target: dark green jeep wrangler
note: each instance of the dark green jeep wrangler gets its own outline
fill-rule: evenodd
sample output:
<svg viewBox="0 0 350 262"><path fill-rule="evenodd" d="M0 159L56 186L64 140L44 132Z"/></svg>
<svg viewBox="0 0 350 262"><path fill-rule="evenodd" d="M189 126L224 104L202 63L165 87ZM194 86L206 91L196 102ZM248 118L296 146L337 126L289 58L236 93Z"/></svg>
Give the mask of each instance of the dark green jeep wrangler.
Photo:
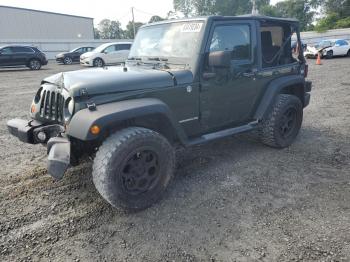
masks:
<svg viewBox="0 0 350 262"><path fill-rule="evenodd" d="M46 144L48 154L48 173L57 179L61 179L69 165L77 164L83 156L94 156L93 181L100 194L113 206L131 209L142 209L148 207L160 198L171 180L174 169L174 147L179 146L190 146L248 131L256 130L262 142L272 147L283 148L292 144L300 129L303 117L303 108L309 104L311 87L311 82L305 81L308 69L304 58L300 40L298 21L260 16L246 16L230 17L213 16L209 17L167 21L143 26L139 31L133 45L128 59L123 66L84 70L57 74L42 81L31 105L31 121L13 119L8 122L8 130L24 142L34 144ZM291 49L291 38L297 41L297 48Z"/></svg>

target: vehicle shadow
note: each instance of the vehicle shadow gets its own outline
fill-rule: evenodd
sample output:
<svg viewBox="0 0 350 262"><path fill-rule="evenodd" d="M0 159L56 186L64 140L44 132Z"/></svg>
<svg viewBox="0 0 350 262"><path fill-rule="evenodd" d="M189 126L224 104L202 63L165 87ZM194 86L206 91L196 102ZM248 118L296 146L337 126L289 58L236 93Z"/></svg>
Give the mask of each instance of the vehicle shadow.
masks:
<svg viewBox="0 0 350 262"><path fill-rule="evenodd" d="M39 71L45 71L50 69L51 68L45 67L44 67L39 70L32 70L26 67L18 67L14 68L10 67L2 67L4 68L0 68L0 73L16 72L27 71L34 71L32 72Z"/></svg>

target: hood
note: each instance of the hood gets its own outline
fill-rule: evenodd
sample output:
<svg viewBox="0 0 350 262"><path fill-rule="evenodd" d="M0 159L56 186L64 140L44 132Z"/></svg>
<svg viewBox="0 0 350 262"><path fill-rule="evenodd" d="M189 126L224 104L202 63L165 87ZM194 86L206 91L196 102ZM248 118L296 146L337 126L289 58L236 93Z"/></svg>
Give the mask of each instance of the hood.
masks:
<svg viewBox="0 0 350 262"><path fill-rule="evenodd" d="M314 46L307 46L307 51L311 53L316 54L318 53L318 49Z"/></svg>
<svg viewBox="0 0 350 262"><path fill-rule="evenodd" d="M112 93L150 89L154 89L171 87L177 85L191 84L193 81L193 73L189 70L171 70L167 71L163 70L157 70L149 68L137 67L128 67L126 72L122 67L107 67L105 68L101 68L89 69L67 72L56 74L43 80L42 83L50 83L62 88L62 87L69 91L73 97L80 96L80 90L85 89L89 96Z"/></svg>
<svg viewBox="0 0 350 262"><path fill-rule="evenodd" d="M83 54L81 55L84 57L88 57L93 55L97 52L91 51L90 52L86 52Z"/></svg>
<svg viewBox="0 0 350 262"><path fill-rule="evenodd" d="M63 52L58 54L57 53L56 57L60 57L65 55L69 53L67 52Z"/></svg>

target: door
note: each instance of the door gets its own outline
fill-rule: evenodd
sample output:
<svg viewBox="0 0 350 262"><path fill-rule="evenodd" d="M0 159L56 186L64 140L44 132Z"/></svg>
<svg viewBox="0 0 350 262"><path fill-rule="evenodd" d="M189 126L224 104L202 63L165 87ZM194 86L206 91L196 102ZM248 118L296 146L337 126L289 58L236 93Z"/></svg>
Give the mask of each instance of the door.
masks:
<svg viewBox="0 0 350 262"><path fill-rule="evenodd" d="M14 65L27 65L28 61L30 56L34 54L34 52L31 48L18 46L19 47L12 47L13 55L12 53L12 58Z"/></svg>
<svg viewBox="0 0 350 262"><path fill-rule="evenodd" d="M334 55L340 55L342 56L347 54L349 49L349 47L348 43L344 40L337 40L335 43L335 48L337 49L337 53Z"/></svg>
<svg viewBox="0 0 350 262"><path fill-rule="evenodd" d="M0 66L8 66L13 65L12 60L12 53L13 55L12 48L10 47L6 47L0 50Z"/></svg>
<svg viewBox="0 0 350 262"><path fill-rule="evenodd" d="M101 55L102 57L102 58L106 64L111 64L116 62L114 62L115 60L115 45L111 45L111 46L106 47Z"/></svg>
<svg viewBox="0 0 350 262"><path fill-rule="evenodd" d="M119 56L119 61L117 62L125 62L125 60L127 60L130 50L131 46L131 44L119 44L116 49L117 49Z"/></svg>
<svg viewBox="0 0 350 262"><path fill-rule="evenodd" d="M255 23L246 21L233 21L231 22L218 22L213 24L210 34L210 39L206 48L206 57L201 75L201 92L200 97L201 119L201 123L205 130L212 130L227 125L237 125L242 123L249 122L257 97L259 86L255 78L257 70L257 60L254 54L256 47ZM231 59L229 68L213 68L208 65L208 57L210 52L215 52L218 51L231 51Z"/></svg>
<svg viewBox="0 0 350 262"><path fill-rule="evenodd" d="M72 56L73 61L79 61L81 54L85 53L85 48L81 48L77 49L74 53L73 51Z"/></svg>
<svg viewBox="0 0 350 262"><path fill-rule="evenodd" d="M112 62L110 63L120 63L124 62L127 58L129 53L130 48L130 44L116 44L115 46L115 50L111 55Z"/></svg>

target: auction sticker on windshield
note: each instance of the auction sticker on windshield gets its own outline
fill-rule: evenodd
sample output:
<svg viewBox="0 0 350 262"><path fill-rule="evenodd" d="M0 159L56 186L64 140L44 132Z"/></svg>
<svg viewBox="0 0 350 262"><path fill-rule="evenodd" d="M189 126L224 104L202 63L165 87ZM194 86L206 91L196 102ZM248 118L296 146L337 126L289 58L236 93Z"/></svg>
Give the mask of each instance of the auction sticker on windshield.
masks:
<svg viewBox="0 0 350 262"><path fill-rule="evenodd" d="M192 32L190 33L195 32L200 32L202 27L202 24L204 23L184 23L182 27L181 32L185 33Z"/></svg>

